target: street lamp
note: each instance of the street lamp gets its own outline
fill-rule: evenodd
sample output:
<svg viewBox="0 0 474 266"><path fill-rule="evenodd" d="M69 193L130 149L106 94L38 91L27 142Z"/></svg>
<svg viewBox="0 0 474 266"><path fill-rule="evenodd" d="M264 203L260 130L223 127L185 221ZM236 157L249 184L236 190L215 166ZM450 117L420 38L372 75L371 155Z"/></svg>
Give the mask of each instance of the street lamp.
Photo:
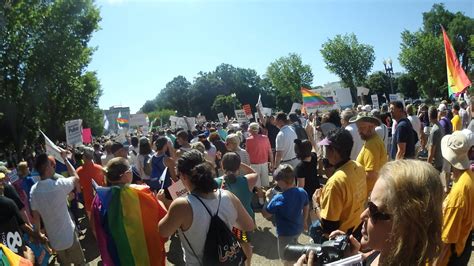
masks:
<svg viewBox="0 0 474 266"><path fill-rule="evenodd" d="M393 70L392 64L392 60L389 58L390 59L385 59L383 62L386 74L389 76L390 86L391 93L394 94L392 81L392 77L394 73Z"/></svg>
<svg viewBox="0 0 474 266"><path fill-rule="evenodd" d="M233 101L233 105L234 111L236 110L235 105L236 94L234 93L233 93L230 95L233 99L232 103Z"/></svg>

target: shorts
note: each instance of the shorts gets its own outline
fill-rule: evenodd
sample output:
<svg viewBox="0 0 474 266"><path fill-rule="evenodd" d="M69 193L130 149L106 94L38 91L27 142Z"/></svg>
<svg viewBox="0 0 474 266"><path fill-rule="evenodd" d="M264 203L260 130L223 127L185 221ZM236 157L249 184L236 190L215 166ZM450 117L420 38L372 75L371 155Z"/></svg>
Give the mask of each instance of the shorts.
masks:
<svg viewBox="0 0 474 266"><path fill-rule="evenodd" d="M258 174L258 177L257 182L255 186L259 188L262 187L269 187L269 178L268 167L268 163L264 163L260 164L252 164L250 165L253 170Z"/></svg>
<svg viewBox="0 0 474 266"><path fill-rule="evenodd" d="M56 252L59 261L61 265L71 265L69 264L85 265L85 259L83 251L76 233L74 233L74 238L73 245L69 248L65 250L57 251Z"/></svg>
<svg viewBox="0 0 474 266"><path fill-rule="evenodd" d="M237 240L238 240L245 243L250 243L250 238L248 233L239 229L235 227L233 227L232 230L233 234L236 236Z"/></svg>

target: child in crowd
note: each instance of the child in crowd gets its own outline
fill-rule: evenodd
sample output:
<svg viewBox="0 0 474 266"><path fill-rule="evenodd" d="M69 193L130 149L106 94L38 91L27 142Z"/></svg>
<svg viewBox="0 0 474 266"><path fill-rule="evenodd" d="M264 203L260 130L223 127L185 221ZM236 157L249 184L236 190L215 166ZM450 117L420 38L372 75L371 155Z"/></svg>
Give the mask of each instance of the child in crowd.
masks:
<svg viewBox="0 0 474 266"><path fill-rule="evenodd" d="M293 244L297 243L298 238L301 233L308 228L307 220L309 211L308 196L304 189L295 186L295 175L292 167L287 164L282 164L276 171L274 178L282 192L275 195L270 199L273 189L266 192L268 204L264 205L262 211L262 215L266 218L268 218L275 214L276 230L278 237L278 251L280 259L283 261L284 265L290 265L289 262L283 260L283 255L284 249L288 244Z"/></svg>

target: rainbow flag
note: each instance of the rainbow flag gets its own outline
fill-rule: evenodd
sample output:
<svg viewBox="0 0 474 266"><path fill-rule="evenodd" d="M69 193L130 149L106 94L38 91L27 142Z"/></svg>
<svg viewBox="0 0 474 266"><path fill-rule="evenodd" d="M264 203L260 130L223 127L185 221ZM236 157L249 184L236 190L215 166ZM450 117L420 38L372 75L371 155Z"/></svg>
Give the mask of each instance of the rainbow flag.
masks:
<svg viewBox="0 0 474 266"><path fill-rule="evenodd" d="M443 27L442 28L444 41L446 61L447 70L448 86L448 95L450 96L454 94L457 96L465 91L466 88L471 85L471 81L468 78L460 64L453 47Z"/></svg>
<svg viewBox="0 0 474 266"><path fill-rule="evenodd" d="M128 126L129 121L127 120L129 119L124 118L121 116L121 112L120 111L116 120L117 123L119 128L120 127Z"/></svg>
<svg viewBox="0 0 474 266"><path fill-rule="evenodd" d="M335 103L332 97L325 97L317 93L310 90L302 87L301 91L303 98L303 106L306 107L313 107L323 105L334 105Z"/></svg>
<svg viewBox="0 0 474 266"><path fill-rule="evenodd" d="M5 266L32 266L33 264L28 260L16 254L1 243L0 244L0 265Z"/></svg>
<svg viewBox="0 0 474 266"><path fill-rule="evenodd" d="M131 266L136 265L153 265L158 266L165 265L165 251L164 244L166 240L160 237L157 227L159 221L166 215L166 208L156 200L148 186L134 185L126 185L122 187L117 186L109 187L100 187L95 184L96 196L93 201L92 212L99 250L101 254L102 261L104 266L117 265Z"/></svg>

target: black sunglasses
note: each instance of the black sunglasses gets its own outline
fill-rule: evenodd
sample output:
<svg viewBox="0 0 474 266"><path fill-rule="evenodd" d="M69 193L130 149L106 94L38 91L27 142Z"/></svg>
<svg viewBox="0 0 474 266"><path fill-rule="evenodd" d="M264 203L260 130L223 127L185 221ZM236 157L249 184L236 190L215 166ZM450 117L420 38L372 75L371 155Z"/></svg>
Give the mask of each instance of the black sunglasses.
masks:
<svg viewBox="0 0 474 266"><path fill-rule="evenodd" d="M368 201L367 206L369 210L369 215L371 219L373 219L374 222L378 220L390 220L391 216L392 215L379 211L378 207L372 202L370 201Z"/></svg>

